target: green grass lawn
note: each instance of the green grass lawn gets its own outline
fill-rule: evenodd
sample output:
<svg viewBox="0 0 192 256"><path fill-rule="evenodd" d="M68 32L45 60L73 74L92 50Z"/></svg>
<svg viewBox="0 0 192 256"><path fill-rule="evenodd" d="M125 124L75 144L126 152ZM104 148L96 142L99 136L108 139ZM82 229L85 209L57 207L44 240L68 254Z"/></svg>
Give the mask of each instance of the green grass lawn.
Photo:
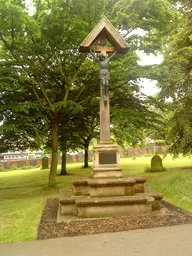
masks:
<svg viewBox="0 0 192 256"><path fill-rule="evenodd" d="M71 180L74 175L90 175L90 169L81 169L82 163L74 163L72 164L68 164L68 171L69 175L63 177L57 176L57 188L48 188L47 184L49 170L44 170L36 169L20 170L0 171L0 243L6 243L22 241L35 240L37 233L37 228L44 204L47 198L54 197L58 197L60 188L71 189ZM179 158L174 160L169 156L164 159L163 164L166 169L167 167L167 172L155 173L145 173L144 169L150 165L150 157L139 157L135 159L127 158L121 160L124 175L140 175L148 177L147 185L156 191L163 193L165 199L175 204L188 210L192 211L192 158Z"/></svg>

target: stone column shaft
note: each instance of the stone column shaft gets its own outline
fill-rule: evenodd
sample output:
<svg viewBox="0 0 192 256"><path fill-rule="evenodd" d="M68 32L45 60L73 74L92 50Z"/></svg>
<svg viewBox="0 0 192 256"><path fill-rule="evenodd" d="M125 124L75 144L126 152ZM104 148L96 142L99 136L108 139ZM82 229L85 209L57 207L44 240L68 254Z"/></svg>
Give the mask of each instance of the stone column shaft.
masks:
<svg viewBox="0 0 192 256"><path fill-rule="evenodd" d="M109 99L107 96L107 101L104 101L103 96L103 91L102 86L101 84L100 93L101 91L100 96L100 143L103 144L107 143L111 143L110 136L110 110L109 103Z"/></svg>

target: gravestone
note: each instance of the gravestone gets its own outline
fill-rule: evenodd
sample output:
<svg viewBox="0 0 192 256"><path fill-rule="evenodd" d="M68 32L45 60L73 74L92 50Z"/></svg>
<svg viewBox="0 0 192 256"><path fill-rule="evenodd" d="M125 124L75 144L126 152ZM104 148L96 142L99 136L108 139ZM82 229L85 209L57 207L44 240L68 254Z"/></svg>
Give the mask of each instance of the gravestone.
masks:
<svg viewBox="0 0 192 256"><path fill-rule="evenodd" d="M125 153L123 148L120 148L120 158L124 158L125 157Z"/></svg>
<svg viewBox="0 0 192 256"><path fill-rule="evenodd" d="M22 168L24 165L24 161L20 160L19 162L18 160L18 168Z"/></svg>
<svg viewBox="0 0 192 256"><path fill-rule="evenodd" d="M93 157L93 152L91 151L89 151L88 154L89 161L92 161Z"/></svg>
<svg viewBox="0 0 192 256"><path fill-rule="evenodd" d="M32 159L31 161L30 159L30 165L32 166L36 166L37 164L37 160L36 159ZM48 168L47 166L46 170Z"/></svg>
<svg viewBox="0 0 192 256"><path fill-rule="evenodd" d="M6 162L5 167L6 169L10 169L12 166L11 162Z"/></svg>
<svg viewBox="0 0 192 256"><path fill-rule="evenodd" d="M156 155L152 157L151 162L151 171L163 171L162 159L161 158L159 155Z"/></svg>
<svg viewBox="0 0 192 256"><path fill-rule="evenodd" d="M78 152L78 160L79 162L83 162L84 161L84 157L83 152Z"/></svg>
<svg viewBox="0 0 192 256"><path fill-rule="evenodd" d="M47 158L46 156L42 158L42 169L48 169L49 167L48 160L48 156Z"/></svg>

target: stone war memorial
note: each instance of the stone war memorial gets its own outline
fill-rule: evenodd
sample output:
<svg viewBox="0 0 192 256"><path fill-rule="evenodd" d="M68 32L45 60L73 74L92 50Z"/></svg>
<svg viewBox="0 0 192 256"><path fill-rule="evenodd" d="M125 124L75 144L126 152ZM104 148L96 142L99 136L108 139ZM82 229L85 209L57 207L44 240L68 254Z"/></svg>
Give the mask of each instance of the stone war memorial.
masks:
<svg viewBox="0 0 192 256"><path fill-rule="evenodd" d="M116 53L125 54L128 52L128 46L126 42L113 26L107 18L104 16L101 20L80 45L79 51L82 52L90 53L96 61L97 65L101 66L99 71L97 84L100 80L100 140L99 144L94 146L93 151L93 163L91 176L87 177L75 178L73 181L73 192L70 196L66 196L65 192L61 190L60 195L57 221L60 222L72 218L90 218L120 216L130 216L151 214L154 210L159 210L162 197L160 194L145 189L144 184L147 180L142 177L124 177L120 163L120 154L118 146L112 143L110 137L110 111L108 91L109 90L110 78L108 68L110 60Z"/></svg>

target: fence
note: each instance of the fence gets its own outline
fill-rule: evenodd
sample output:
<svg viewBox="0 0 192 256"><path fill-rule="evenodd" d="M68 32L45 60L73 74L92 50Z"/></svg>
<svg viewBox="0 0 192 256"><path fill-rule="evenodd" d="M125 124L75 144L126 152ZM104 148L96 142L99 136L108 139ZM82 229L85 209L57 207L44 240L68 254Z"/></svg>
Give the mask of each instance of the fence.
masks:
<svg viewBox="0 0 192 256"><path fill-rule="evenodd" d="M138 148L129 148L125 150L121 149L120 150L120 154L121 158L126 157L134 157L151 154L157 153L161 153L166 152L169 148L169 146L154 146L156 147ZM42 159L40 158L36 159L24 160L14 160L4 161L0 162L0 169L20 168L23 168L27 167L34 166L34 167L39 165L40 167L42 164ZM83 162L84 160L84 154L81 152L79 152L79 153L71 155L72 154L67 154L66 157L66 161L69 162ZM93 160L92 159L92 155L93 155L92 151L89 151L89 161ZM58 163L61 164L61 157L58 158ZM50 157L49 160L49 166L51 162L51 161Z"/></svg>
<svg viewBox="0 0 192 256"><path fill-rule="evenodd" d="M162 153L163 153L167 151L168 150L170 146L166 145L167 146L159 146L149 147L151 146L144 148L129 148L124 151L124 155L129 157L133 157L145 155L159 153L157 154Z"/></svg>

